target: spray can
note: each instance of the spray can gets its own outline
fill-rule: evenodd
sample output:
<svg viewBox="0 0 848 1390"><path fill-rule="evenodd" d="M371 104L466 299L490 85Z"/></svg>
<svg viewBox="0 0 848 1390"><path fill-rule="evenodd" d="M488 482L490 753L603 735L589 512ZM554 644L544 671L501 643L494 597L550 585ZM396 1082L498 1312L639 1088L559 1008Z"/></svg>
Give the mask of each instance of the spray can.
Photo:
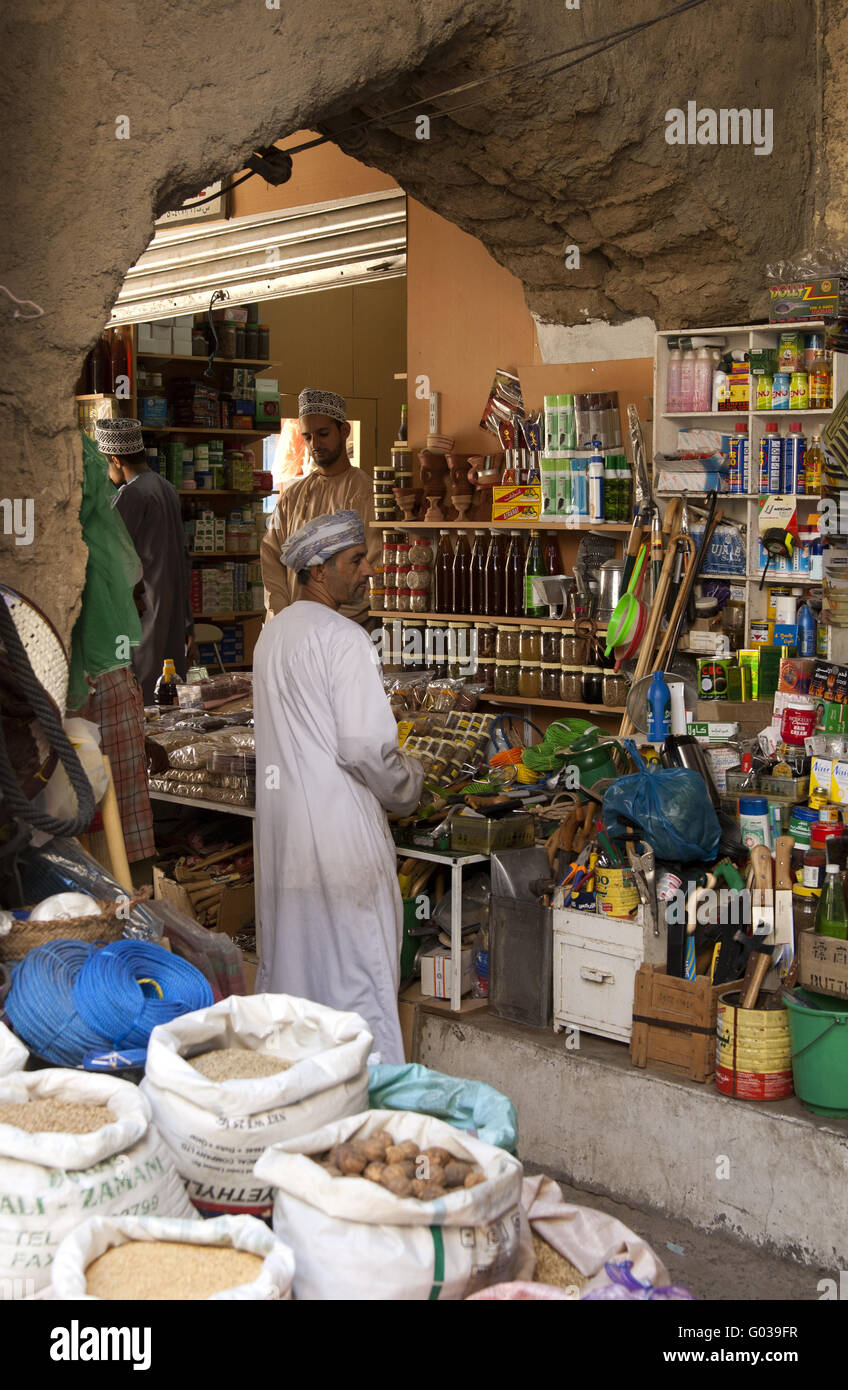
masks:
<svg viewBox="0 0 848 1390"><path fill-rule="evenodd" d="M735 432L730 441L730 459L729 492L735 494L745 494L748 490L748 423L736 423Z"/></svg>
<svg viewBox="0 0 848 1390"><path fill-rule="evenodd" d="M780 494L782 482L783 441L779 435L777 421L771 421L766 424L764 437L760 445L759 489L761 494Z"/></svg>
<svg viewBox="0 0 848 1390"><path fill-rule="evenodd" d="M782 481L782 492L789 494L803 494L805 477L804 458L806 451L806 439L801 433L801 422L792 422L789 427L789 434L783 442Z"/></svg>

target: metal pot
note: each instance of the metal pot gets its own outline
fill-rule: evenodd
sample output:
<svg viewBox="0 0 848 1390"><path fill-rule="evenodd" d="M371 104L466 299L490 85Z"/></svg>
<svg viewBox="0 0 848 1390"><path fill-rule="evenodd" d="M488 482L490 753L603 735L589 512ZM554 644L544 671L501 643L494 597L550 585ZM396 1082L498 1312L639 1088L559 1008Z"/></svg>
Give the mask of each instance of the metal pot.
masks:
<svg viewBox="0 0 848 1390"><path fill-rule="evenodd" d="M694 737L686 735L680 736L669 735L660 754L660 761L663 766L668 767L680 766L695 771L701 776L707 787L711 802L716 810L720 809L721 802L712 771L702 747Z"/></svg>
<svg viewBox="0 0 848 1390"><path fill-rule="evenodd" d="M612 560L608 560L601 565L599 572L599 587L596 614L597 622L602 623L608 622L621 596L623 589L622 579L624 568L623 562Z"/></svg>

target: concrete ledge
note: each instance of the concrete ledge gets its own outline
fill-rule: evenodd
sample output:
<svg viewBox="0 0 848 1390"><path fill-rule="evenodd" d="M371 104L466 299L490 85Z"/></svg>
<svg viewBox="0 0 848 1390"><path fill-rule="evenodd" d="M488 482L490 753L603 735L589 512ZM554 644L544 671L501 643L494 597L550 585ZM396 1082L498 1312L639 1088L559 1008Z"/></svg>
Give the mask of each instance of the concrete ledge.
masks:
<svg viewBox="0 0 848 1390"><path fill-rule="evenodd" d="M844 1198L848 1176L848 1121L823 1119L810 1113L796 1100L763 1103L739 1101L719 1094L714 1086L670 1079L659 1072L632 1068L627 1046L583 1033L578 1050L567 1050L565 1036L505 1022L488 1013L447 1017L418 1008L414 1060L449 1074L488 1082L513 1099L519 1117L519 1156L555 1177L642 1208L650 1207L699 1227L737 1236L765 1249L832 1269L848 1269L848 1223Z"/></svg>

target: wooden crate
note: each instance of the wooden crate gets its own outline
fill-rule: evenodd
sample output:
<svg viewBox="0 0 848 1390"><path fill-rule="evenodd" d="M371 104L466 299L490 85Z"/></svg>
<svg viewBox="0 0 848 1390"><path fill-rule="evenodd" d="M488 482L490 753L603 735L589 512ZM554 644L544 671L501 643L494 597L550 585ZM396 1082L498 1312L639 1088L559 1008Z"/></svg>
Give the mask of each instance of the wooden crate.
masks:
<svg viewBox="0 0 848 1390"><path fill-rule="evenodd" d="M637 973L634 996L633 1023L630 1047L632 1064L637 1067L652 1067L678 1077L683 1077L702 1083L712 1080L715 1072L717 1004L720 992L733 987L732 982L712 987L708 976L699 976L693 981L667 976L658 965L642 965Z"/></svg>

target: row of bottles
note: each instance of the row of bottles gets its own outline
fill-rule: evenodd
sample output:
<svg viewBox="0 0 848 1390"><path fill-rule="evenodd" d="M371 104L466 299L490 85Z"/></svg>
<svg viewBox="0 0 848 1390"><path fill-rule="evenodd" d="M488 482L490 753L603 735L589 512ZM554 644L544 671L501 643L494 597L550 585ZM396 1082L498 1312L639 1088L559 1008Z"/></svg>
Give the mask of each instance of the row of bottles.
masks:
<svg viewBox="0 0 848 1390"><path fill-rule="evenodd" d="M532 589L532 578L563 573L556 534L548 533L544 547L539 531L531 531L526 552L520 530L506 532L474 530L472 544L463 530L458 531L455 549L451 547L450 531L442 530L439 535L434 568L434 612L476 616L547 617L548 605L535 604Z"/></svg>
<svg viewBox="0 0 848 1390"><path fill-rule="evenodd" d="M89 353L78 386L78 394L113 394L123 399L129 399L131 394L131 352L130 339L131 329L127 327L113 327L105 330Z"/></svg>

